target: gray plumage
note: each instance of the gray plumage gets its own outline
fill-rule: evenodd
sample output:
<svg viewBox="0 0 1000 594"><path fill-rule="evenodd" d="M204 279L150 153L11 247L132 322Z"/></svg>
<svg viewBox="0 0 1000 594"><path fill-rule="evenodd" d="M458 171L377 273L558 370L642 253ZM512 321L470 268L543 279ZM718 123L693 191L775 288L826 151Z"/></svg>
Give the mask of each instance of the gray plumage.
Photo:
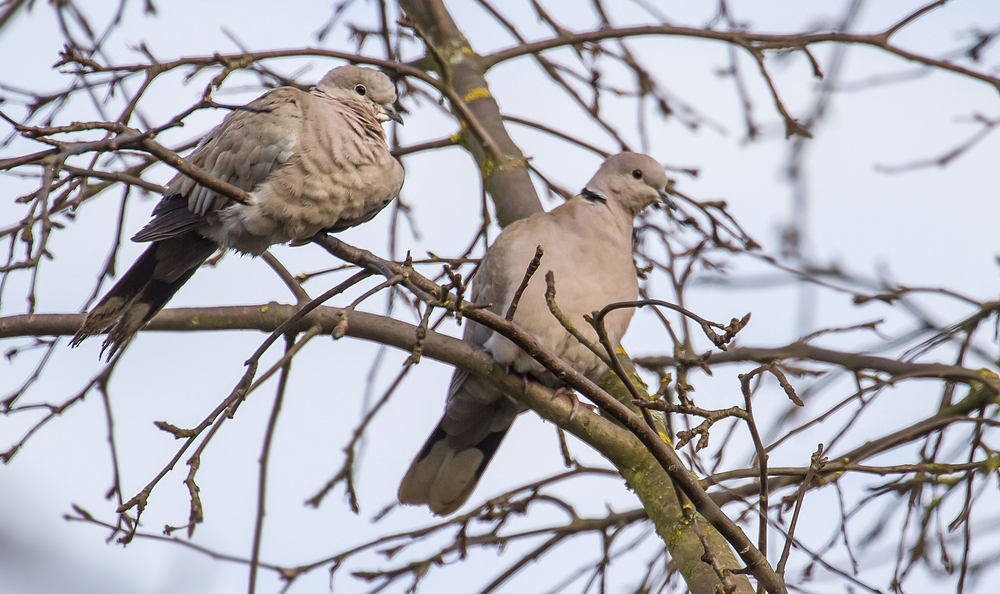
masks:
<svg viewBox="0 0 1000 594"><path fill-rule="evenodd" d="M571 336L551 314L545 301L545 271L553 270L560 309L590 341L597 342L596 333L582 317L611 303L637 299L638 283L632 256L633 218L646 207L666 197L666 173L653 158L638 153L621 153L608 159L578 195L549 212L537 214L509 225L488 249L472 283L473 302L490 304L490 311L504 316L539 244L545 252L540 265L520 299L513 322L585 376L596 381L608 369L597 356ZM447 515L466 502L515 417L523 410L520 405L474 375L457 369L450 385L445 414L404 476L397 496L402 504L427 504L436 515ZM467 321L463 339L486 349L497 362L518 373L529 374L553 388L559 384L533 358L508 340L477 323ZM625 333L633 310L619 309L606 316L606 327L612 343L617 344Z"/></svg>
<svg viewBox="0 0 1000 594"><path fill-rule="evenodd" d="M132 240L153 243L91 312L70 344L75 345L92 335L108 331L104 346L113 354L152 318L215 250L222 247L257 256L274 244L305 240L323 230L338 231L370 220L397 196L403 184L404 169L390 153L381 123L401 119L392 106L396 98L395 89L385 73L348 64L329 71L310 93L286 86L271 90L241 109L234 110L199 145L187 160L207 173L251 194L249 204L239 204L179 174L168 183L168 192L153 211L153 218Z"/></svg>

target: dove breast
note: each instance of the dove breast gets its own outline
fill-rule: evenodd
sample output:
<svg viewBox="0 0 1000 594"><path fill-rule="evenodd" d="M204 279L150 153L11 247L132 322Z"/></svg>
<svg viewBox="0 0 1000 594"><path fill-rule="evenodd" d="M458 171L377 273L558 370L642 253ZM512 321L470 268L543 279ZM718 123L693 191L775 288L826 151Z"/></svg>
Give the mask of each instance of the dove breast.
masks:
<svg viewBox="0 0 1000 594"><path fill-rule="evenodd" d="M591 203L577 196L551 212L539 213L510 225L491 247L474 281L473 299L478 302L494 303L494 312L504 316L539 244L545 251L538 270L531 279L519 302L513 322L578 371L594 380L607 370L602 361L568 332L550 311L545 298L546 287L545 276L549 270L554 274L557 304L562 312L583 335L596 345L597 333L583 318L611 303L637 299L638 283L632 258L631 239L631 220L601 204ZM542 366L529 355L502 336L491 334L482 345L499 363L511 366L515 371L545 377ZM633 311L629 307L609 313L605 320L605 326L612 344L618 344L626 330Z"/></svg>

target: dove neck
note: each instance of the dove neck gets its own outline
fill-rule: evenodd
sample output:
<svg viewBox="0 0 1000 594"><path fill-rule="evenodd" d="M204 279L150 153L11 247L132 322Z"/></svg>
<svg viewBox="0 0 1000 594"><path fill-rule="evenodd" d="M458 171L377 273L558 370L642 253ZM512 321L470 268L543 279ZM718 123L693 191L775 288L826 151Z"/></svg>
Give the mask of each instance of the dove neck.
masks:
<svg viewBox="0 0 1000 594"><path fill-rule="evenodd" d="M612 190L613 199L609 202L606 193L600 192L596 192L585 186L579 194L587 203L594 205L607 207L611 211L616 212L620 210L631 226L631 220L638 214L627 207L622 201L614 197L614 191Z"/></svg>
<svg viewBox="0 0 1000 594"><path fill-rule="evenodd" d="M633 216L614 199L609 200L604 196L585 187L579 195L568 203L555 210L560 210L566 207L566 214L581 221L587 221L586 226L593 229L600 229L604 232L609 232L613 229L613 237L627 237L628 248L631 252L631 240L633 221Z"/></svg>
<svg viewBox="0 0 1000 594"><path fill-rule="evenodd" d="M600 195L585 187L581 190L580 195L585 199L590 202L600 203L605 204L607 203L607 199Z"/></svg>

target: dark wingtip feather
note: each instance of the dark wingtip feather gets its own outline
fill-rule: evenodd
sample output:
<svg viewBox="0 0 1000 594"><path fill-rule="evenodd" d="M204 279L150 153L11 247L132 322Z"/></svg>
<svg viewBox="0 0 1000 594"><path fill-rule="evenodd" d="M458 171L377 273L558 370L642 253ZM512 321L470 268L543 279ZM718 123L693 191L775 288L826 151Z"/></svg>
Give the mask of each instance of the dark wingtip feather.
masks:
<svg viewBox="0 0 1000 594"><path fill-rule="evenodd" d="M166 197L154 208L152 220L130 239L135 242L141 242L158 241L182 235L206 224L205 217L188 210L187 199L180 195L175 194Z"/></svg>
<svg viewBox="0 0 1000 594"><path fill-rule="evenodd" d="M101 354L109 359L126 346L132 339L165 305L198 268L218 247L214 242L194 234L188 234L153 243L136 261L89 314L70 342L71 346L77 346L88 337L106 332L109 333L103 344Z"/></svg>
<svg viewBox="0 0 1000 594"><path fill-rule="evenodd" d="M447 443L448 435L439 423L411 464L400 485L397 496L400 503L410 505L427 505L436 516L449 515L465 504L472 494L482 475L508 431L509 427L488 434L478 442L468 447L455 447ZM475 461L474 450L480 453L479 464L455 463L460 459Z"/></svg>

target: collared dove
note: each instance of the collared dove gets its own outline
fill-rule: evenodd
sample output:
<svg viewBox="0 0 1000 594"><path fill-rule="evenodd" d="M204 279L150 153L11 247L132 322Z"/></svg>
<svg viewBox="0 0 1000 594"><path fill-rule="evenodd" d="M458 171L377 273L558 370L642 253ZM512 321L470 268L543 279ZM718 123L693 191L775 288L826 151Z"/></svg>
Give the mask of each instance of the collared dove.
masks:
<svg viewBox="0 0 1000 594"><path fill-rule="evenodd" d="M178 173L168 185L168 192L153 211L153 219L131 239L152 244L92 310L70 344L75 346L91 335L109 331L104 345L113 354L133 337L220 246L256 256L275 244L307 240L321 230L337 231L369 221L398 195L404 181L403 167L390 153L381 123L390 120L403 121L392 106L396 98L394 86L383 72L347 64L330 70L310 93L286 86L275 89L230 114L200 144L187 160L204 171L251 194L249 204L239 204Z"/></svg>
<svg viewBox="0 0 1000 594"><path fill-rule="evenodd" d="M545 270L553 270L559 308L589 340L596 343L596 333L582 317L613 303L638 299L638 283L632 255L633 220L642 209L666 197L667 178L663 167L647 155L626 152L610 157L579 194L550 212L538 213L509 225L489 248L473 280L472 299L499 315L505 315L539 244L545 250L540 267L521 296L513 322L586 377L596 381L608 369L601 359L570 335L548 309L545 299ZM400 485L398 497L401 504L426 505L437 515L447 515L466 502L516 416L524 410L520 405L478 377L457 369L452 377L445 414L412 463ZM541 365L507 339L469 320L462 339L487 349L498 363L517 373L529 374L553 388L559 384ZM625 332L632 314L631 309L618 309L605 318L608 336L616 346Z"/></svg>

